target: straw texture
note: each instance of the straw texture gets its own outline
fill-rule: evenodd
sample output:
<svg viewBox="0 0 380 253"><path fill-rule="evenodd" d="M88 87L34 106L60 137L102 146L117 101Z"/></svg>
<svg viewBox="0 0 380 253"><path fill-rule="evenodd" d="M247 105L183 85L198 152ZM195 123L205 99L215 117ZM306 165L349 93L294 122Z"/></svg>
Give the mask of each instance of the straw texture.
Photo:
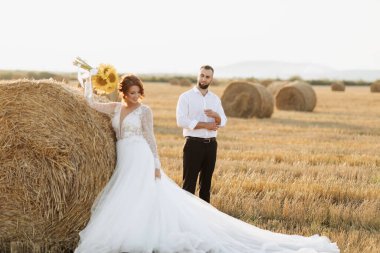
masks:
<svg viewBox="0 0 380 253"><path fill-rule="evenodd" d="M301 81L295 81L290 83L289 83L284 86L277 92L276 99L276 105L277 109L282 110L308 111L313 111L316 105L317 99L316 94L314 90L311 85L305 82Z"/></svg>
<svg viewBox="0 0 380 253"><path fill-rule="evenodd" d="M289 83L288 81L275 81L271 83L267 86L268 91L275 97L280 89L285 86L285 85Z"/></svg>
<svg viewBox="0 0 380 253"><path fill-rule="evenodd" d="M373 82L370 87L370 91L373 92L380 92L380 80Z"/></svg>
<svg viewBox="0 0 380 253"><path fill-rule="evenodd" d="M227 116L233 117L244 118L250 118L254 117L261 118L266 118L271 117L274 107L273 97L270 93L265 87L261 85L256 83L244 82L231 82L225 90L223 94L221 99L223 107Z"/></svg>
<svg viewBox="0 0 380 253"><path fill-rule="evenodd" d="M114 134L108 117L89 108L80 93L68 88L65 84L50 80L33 81L24 79L13 81L0 81L0 162L0 252L24 252L61 252L73 249L78 241L78 233L84 226L89 218L91 206L95 198L108 181L115 166L116 151Z"/></svg>
<svg viewBox="0 0 380 253"><path fill-rule="evenodd" d="M331 84L331 90L334 91L345 91L345 84L341 81L337 81L339 82L335 82Z"/></svg>

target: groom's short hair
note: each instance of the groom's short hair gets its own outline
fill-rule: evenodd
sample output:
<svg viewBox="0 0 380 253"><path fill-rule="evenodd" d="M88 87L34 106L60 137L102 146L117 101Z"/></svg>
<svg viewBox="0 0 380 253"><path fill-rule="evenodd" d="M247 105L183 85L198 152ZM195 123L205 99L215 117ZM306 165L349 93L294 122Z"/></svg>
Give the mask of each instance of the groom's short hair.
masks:
<svg viewBox="0 0 380 253"><path fill-rule="evenodd" d="M211 70L213 74L214 72L213 66L212 68L210 65L204 65L199 68L202 69Z"/></svg>

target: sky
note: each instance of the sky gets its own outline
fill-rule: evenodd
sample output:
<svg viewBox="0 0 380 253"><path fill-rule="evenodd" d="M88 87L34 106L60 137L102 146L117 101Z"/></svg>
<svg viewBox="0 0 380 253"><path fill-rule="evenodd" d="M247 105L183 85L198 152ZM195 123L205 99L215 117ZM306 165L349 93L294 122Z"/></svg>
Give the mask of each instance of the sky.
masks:
<svg viewBox="0 0 380 253"><path fill-rule="evenodd" d="M339 70L360 69L368 69L375 70L380 68L380 0L190 0L140 0L134 1L124 0L67 0L63 1L51 0L10 0L1 2L0 28L0 69L18 70L77 71L71 62L77 55L83 58L94 67L101 63L113 64L119 72L146 73L196 73L201 65L209 64L215 67L249 61L277 61L295 63L310 63L319 64Z"/></svg>

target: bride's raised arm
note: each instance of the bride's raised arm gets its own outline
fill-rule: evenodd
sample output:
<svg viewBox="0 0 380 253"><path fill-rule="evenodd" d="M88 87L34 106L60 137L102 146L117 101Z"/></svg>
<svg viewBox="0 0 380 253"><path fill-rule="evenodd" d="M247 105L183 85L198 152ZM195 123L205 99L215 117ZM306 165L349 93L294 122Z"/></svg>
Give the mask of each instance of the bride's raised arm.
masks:
<svg viewBox="0 0 380 253"><path fill-rule="evenodd" d="M100 112L108 114L112 114L114 112L115 108L118 103L116 102L112 102L106 103L98 102L94 101L92 88L92 84L90 81L86 81L84 87L84 95L87 102L90 107Z"/></svg>

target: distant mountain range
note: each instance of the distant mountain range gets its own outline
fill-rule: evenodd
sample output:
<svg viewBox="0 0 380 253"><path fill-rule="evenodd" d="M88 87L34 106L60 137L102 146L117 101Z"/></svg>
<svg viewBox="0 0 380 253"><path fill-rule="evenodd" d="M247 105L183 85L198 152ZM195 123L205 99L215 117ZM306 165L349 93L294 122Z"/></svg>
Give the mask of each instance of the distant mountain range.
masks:
<svg viewBox="0 0 380 253"><path fill-rule="evenodd" d="M217 76L224 77L241 77L270 78L274 78L287 79L294 76L299 76L306 80L317 79L346 80L359 81L359 80L371 82L380 79L380 70L361 70L357 69L340 71L326 66L308 63L293 63L270 61L248 61L224 66L216 67Z"/></svg>

